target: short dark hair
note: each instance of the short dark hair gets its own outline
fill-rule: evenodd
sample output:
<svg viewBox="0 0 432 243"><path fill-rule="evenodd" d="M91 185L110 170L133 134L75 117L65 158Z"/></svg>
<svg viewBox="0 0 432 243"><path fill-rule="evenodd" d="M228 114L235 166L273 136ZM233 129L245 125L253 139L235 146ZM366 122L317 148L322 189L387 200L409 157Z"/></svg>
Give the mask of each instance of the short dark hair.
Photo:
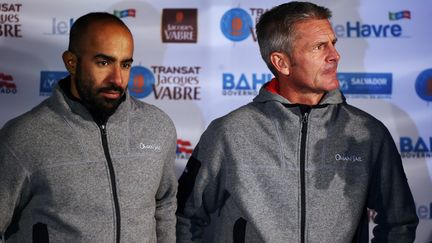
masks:
<svg viewBox="0 0 432 243"><path fill-rule="evenodd" d="M70 51L74 53L78 53L79 46L83 37L85 37L85 34L91 24L95 22L102 21L117 23L122 26L128 29L128 28L124 22L116 16L112 14L105 12L91 12L80 17L74 22L70 30L69 41L68 51Z"/></svg>
<svg viewBox="0 0 432 243"><path fill-rule="evenodd" d="M330 19L332 15L330 9L308 2L300 2L294 1L274 7L263 14L259 19L256 25L257 38L260 49L260 53L266 64L275 76L276 75L276 71L270 61L270 54L276 51L286 53L289 57L292 51L294 38L295 38L295 24L302 21L314 19Z"/></svg>

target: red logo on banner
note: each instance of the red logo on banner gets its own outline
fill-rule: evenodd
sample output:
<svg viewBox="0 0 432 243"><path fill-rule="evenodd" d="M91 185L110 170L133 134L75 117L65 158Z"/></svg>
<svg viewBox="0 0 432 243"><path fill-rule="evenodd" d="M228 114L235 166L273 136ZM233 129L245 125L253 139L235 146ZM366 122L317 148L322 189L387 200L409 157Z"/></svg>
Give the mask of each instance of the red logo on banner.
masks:
<svg viewBox="0 0 432 243"><path fill-rule="evenodd" d="M13 78L11 75L3 74L5 73L0 73L0 94L15 94L17 91L16 85L17 84L13 83Z"/></svg>
<svg viewBox="0 0 432 243"><path fill-rule="evenodd" d="M190 141L178 139L177 142L177 154L182 153L188 154L190 155L193 151L193 149L191 145Z"/></svg>
<svg viewBox="0 0 432 243"><path fill-rule="evenodd" d="M193 151L193 148L191 142L187 140L178 139L177 142L177 149L176 154L178 159L189 159Z"/></svg>

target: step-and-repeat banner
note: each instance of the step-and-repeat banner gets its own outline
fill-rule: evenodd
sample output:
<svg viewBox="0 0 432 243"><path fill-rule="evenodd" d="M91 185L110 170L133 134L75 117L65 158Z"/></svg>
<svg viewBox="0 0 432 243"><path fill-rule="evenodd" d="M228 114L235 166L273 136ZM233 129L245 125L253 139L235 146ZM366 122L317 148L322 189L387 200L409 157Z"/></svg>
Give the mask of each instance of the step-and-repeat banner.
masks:
<svg viewBox="0 0 432 243"><path fill-rule="evenodd" d="M0 2L0 127L8 120L30 109L51 94L53 85L66 74L61 58L62 52L67 48L69 29L76 18L90 11L105 11L118 15L130 28L135 38L135 51L129 86L132 95L146 102L154 104L168 113L176 125L178 136L176 168L179 175L203 131L211 121L246 103L250 102L264 83L273 77L260 57L254 26L257 20L264 11L283 2L275 0L208 0L204 1L188 0L139 0L47 1L14 0ZM337 47L342 57L339 66L339 78L342 90L350 103L370 113L382 121L389 129L402 157L408 180L413 192L420 221L416 243L432 243L432 60L431 29L432 4L431 0L402 1L340 0L320 1L316 0L312 2L329 7L333 12L332 24L338 39Z"/></svg>

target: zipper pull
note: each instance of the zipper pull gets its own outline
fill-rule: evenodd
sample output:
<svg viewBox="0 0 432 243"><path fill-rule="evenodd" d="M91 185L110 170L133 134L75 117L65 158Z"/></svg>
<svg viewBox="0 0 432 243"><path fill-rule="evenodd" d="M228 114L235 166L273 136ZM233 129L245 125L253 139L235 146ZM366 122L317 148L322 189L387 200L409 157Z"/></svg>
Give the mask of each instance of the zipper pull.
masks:
<svg viewBox="0 0 432 243"><path fill-rule="evenodd" d="M106 135L106 126L107 125L103 124L101 126L100 124L100 129L103 135Z"/></svg>
<svg viewBox="0 0 432 243"><path fill-rule="evenodd" d="M309 114L310 113L306 112L302 115L302 124L307 124L308 120L308 116Z"/></svg>
<svg viewBox="0 0 432 243"><path fill-rule="evenodd" d="M309 113L307 112L303 114L302 117L302 127L301 129L302 133L306 132L307 128L308 118Z"/></svg>
<svg viewBox="0 0 432 243"><path fill-rule="evenodd" d="M306 105L300 105L301 117L302 115L301 120L302 125L301 129L302 133L306 132L307 130L308 117L311 109L311 107Z"/></svg>

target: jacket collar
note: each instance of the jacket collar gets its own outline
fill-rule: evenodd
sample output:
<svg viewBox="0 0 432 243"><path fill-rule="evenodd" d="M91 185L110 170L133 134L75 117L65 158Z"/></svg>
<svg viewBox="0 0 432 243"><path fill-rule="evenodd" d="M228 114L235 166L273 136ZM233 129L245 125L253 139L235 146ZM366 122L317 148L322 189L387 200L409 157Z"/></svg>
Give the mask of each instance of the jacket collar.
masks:
<svg viewBox="0 0 432 243"><path fill-rule="evenodd" d="M262 86L260 90L258 95L253 99L254 102L263 103L273 101L287 105L295 105L279 94L279 81L275 78L274 78ZM327 92L322 99L318 105L318 106L340 104L345 102L345 98L342 93L338 90L332 90L334 91Z"/></svg>
<svg viewBox="0 0 432 243"><path fill-rule="evenodd" d="M78 115L82 120L94 122L93 117L84 105L78 100L74 98L69 94L62 89L61 84L62 83L66 82L70 83L70 76L68 76L58 82L53 91L52 98L56 104L53 107L54 109L58 107L58 108L63 110L59 112L61 112L67 116L69 115L74 116ZM108 118L108 122L118 122L127 119L127 112L130 108L130 100L131 98L127 90L125 93L125 98L114 113Z"/></svg>

